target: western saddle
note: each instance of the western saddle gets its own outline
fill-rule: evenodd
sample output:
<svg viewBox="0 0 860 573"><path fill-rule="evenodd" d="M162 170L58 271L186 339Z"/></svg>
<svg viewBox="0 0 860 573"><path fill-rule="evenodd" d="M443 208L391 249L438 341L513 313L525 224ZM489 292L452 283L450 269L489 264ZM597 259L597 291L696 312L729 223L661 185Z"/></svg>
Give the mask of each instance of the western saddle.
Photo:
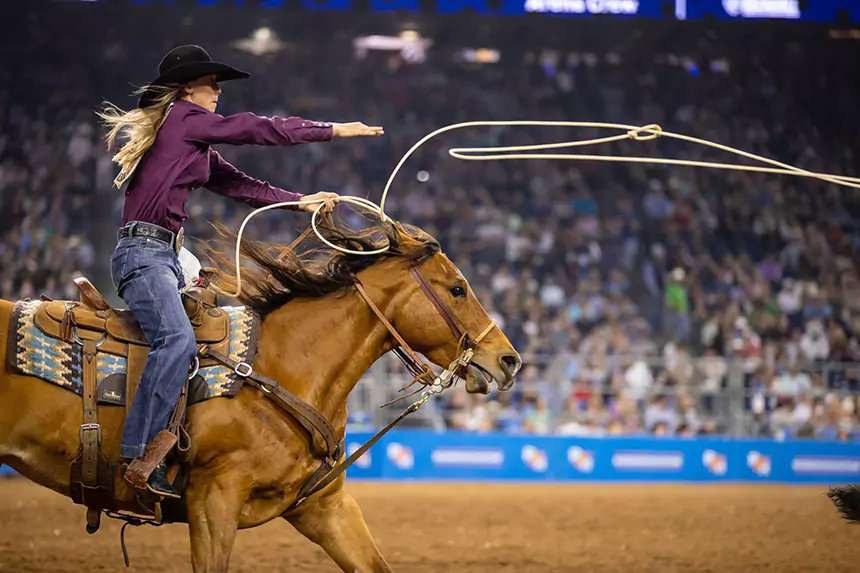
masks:
<svg viewBox="0 0 860 573"><path fill-rule="evenodd" d="M42 296L44 302L33 317L37 327L47 335L81 345L83 419L80 431L81 447L71 467L71 496L74 501L87 507L87 532L94 533L99 527L101 509L115 510L114 489L114 466L100 450L101 436L97 407L98 402L125 405L127 412L132 402L149 354L149 342L130 310L112 308L88 279L82 277L74 279L80 293L80 301L54 301ZM194 329L198 344L216 350L225 355L229 354L230 324L228 315L216 306L216 293L208 288L210 275L205 268L198 283L182 292L181 296L186 313ZM138 459L126 468L126 478L136 489L145 490L147 478L157 463L161 461L177 443L184 423L189 387L187 382L171 419L170 427L155 438L142 459ZM97 383L97 356L102 353L126 358L126 374L113 374ZM197 357L193 374L188 378L194 378L199 367L217 363L214 359ZM170 479L175 479L178 467L172 467Z"/></svg>

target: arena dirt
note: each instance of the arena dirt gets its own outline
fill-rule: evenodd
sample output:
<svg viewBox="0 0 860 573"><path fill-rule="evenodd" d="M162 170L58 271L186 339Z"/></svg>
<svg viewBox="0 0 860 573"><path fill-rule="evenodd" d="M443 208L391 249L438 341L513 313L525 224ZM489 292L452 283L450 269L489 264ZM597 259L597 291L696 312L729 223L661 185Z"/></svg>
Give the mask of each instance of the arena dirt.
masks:
<svg viewBox="0 0 860 573"><path fill-rule="evenodd" d="M837 572L860 571L860 527L847 525L838 518L820 487L728 486L680 485L670 486L576 485L397 484L355 482L347 486L358 501L383 552L396 571L409 573L618 572ZM0 479L0 572L71 572L124 570L119 544L119 523L104 519L101 531L91 537L84 532L84 510L67 499L22 479ZM338 572L321 550L300 536L284 521L239 533L231 565L233 572ZM171 525L158 528L128 529L127 537L133 572L191 571L186 526Z"/></svg>

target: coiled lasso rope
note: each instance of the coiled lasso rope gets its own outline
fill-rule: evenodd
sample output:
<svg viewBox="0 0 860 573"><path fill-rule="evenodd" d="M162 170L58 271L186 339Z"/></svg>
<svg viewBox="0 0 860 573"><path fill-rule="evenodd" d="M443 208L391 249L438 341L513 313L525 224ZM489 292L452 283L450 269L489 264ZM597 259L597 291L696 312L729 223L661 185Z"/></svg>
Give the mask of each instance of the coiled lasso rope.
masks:
<svg viewBox="0 0 860 573"><path fill-rule="evenodd" d="M544 121L475 121L452 124L433 131L417 142L398 162L385 185L379 206L367 199L350 196L340 196L335 202L351 203L377 213L383 221L388 219L384 212L385 202L396 175L411 155L432 138L450 131L470 127L505 126L574 127L623 130L622 134L600 138L554 143L504 147L450 148L448 154L457 159L472 161L553 159L558 160L576 160L674 165L769 173L812 178L852 188L860 188L860 178L813 172L728 146L697 138L665 131L657 124L642 126L594 122ZM772 167L636 156L522 153L602 144L625 140L644 142L654 140L660 137L668 137L728 152L756 161L767 164ZM240 247L243 232L250 219L262 212L280 207L319 203L311 218L311 226L317 237L329 247L348 254L361 255L375 255L386 251L387 247L369 251L355 251L331 243L318 230L317 217L324 204L324 200L308 201L301 200L274 204L254 210L245 219L240 227L236 244L236 270L237 292L222 294L237 298L241 293Z"/></svg>

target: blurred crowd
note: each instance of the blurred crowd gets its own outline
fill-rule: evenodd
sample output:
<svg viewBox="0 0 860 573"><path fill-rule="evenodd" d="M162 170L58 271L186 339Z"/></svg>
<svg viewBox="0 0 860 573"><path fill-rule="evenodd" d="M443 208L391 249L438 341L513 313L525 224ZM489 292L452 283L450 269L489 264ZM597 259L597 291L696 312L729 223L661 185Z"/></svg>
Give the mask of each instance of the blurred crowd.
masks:
<svg viewBox="0 0 860 573"><path fill-rule="evenodd" d="M456 131L430 143L411 159L393 187L386 212L436 235L527 364L513 392L477 399L458 392L440 402L449 428L599 435L644 432L669 435L723 433L851 439L860 428L857 399L860 353L860 204L855 190L811 179L744 172L630 164L560 161L459 162L446 154L448 147L521 145L610 135L591 129L496 128ZM677 35L668 46L660 29L623 43L594 29L556 45L500 45L501 62L482 65L454 58L457 37L441 43L422 63L407 62L396 53L354 54L348 31L330 37L298 24L284 34L289 49L261 57L235 50L216 24L184 20L168 25L158 39L117 22L90 36L83 20L75 33L53 34L68 22L35 16L21 23L29 44L3 43L3 62L21 61L0 71L0 289L5 299L39 296L74 297L70 278L79 273L102 277L101 289L110 290L106 269L123 195L109 187L114 173L92 110L106 97L128 108L130 87L152 78L160 55L177 43L193 42L253 73L250 81L225 84L219 113L241 111L383 125L387 136L370 141L315 144L284 150L223 147L222 154L248 173L302 194L326 190L378 200L387 176L400 157L425 134L446 124L474 120L576 120L661 125L664 129L727 144L815 172L860 174L856 157L858 104L856 80L844 74L856 52L834 41L774 37L743 48L716 33ZM248 210L200 190L191 197L186 235L199 238L211 237L210 220L237 227ZM655 141L614 143L593 152L749 163L729 155L664 138ZM254 221L253 234L287 243L306 222L300 215L269 214Z"/></svg>

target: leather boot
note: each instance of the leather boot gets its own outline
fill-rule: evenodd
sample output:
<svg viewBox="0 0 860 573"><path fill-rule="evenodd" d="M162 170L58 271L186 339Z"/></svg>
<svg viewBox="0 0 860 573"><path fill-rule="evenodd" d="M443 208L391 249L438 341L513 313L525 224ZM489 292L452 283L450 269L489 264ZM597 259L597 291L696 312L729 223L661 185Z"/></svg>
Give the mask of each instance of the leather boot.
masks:
<svg viewBox="0 0 860 573"><path fill-rule="evenodd" d="M172 486L167 477L167 467L164 460L157 465L150 475L147 481L147 489L157 495L164 497L177 499L181 498L181 493Z"/></svg>

